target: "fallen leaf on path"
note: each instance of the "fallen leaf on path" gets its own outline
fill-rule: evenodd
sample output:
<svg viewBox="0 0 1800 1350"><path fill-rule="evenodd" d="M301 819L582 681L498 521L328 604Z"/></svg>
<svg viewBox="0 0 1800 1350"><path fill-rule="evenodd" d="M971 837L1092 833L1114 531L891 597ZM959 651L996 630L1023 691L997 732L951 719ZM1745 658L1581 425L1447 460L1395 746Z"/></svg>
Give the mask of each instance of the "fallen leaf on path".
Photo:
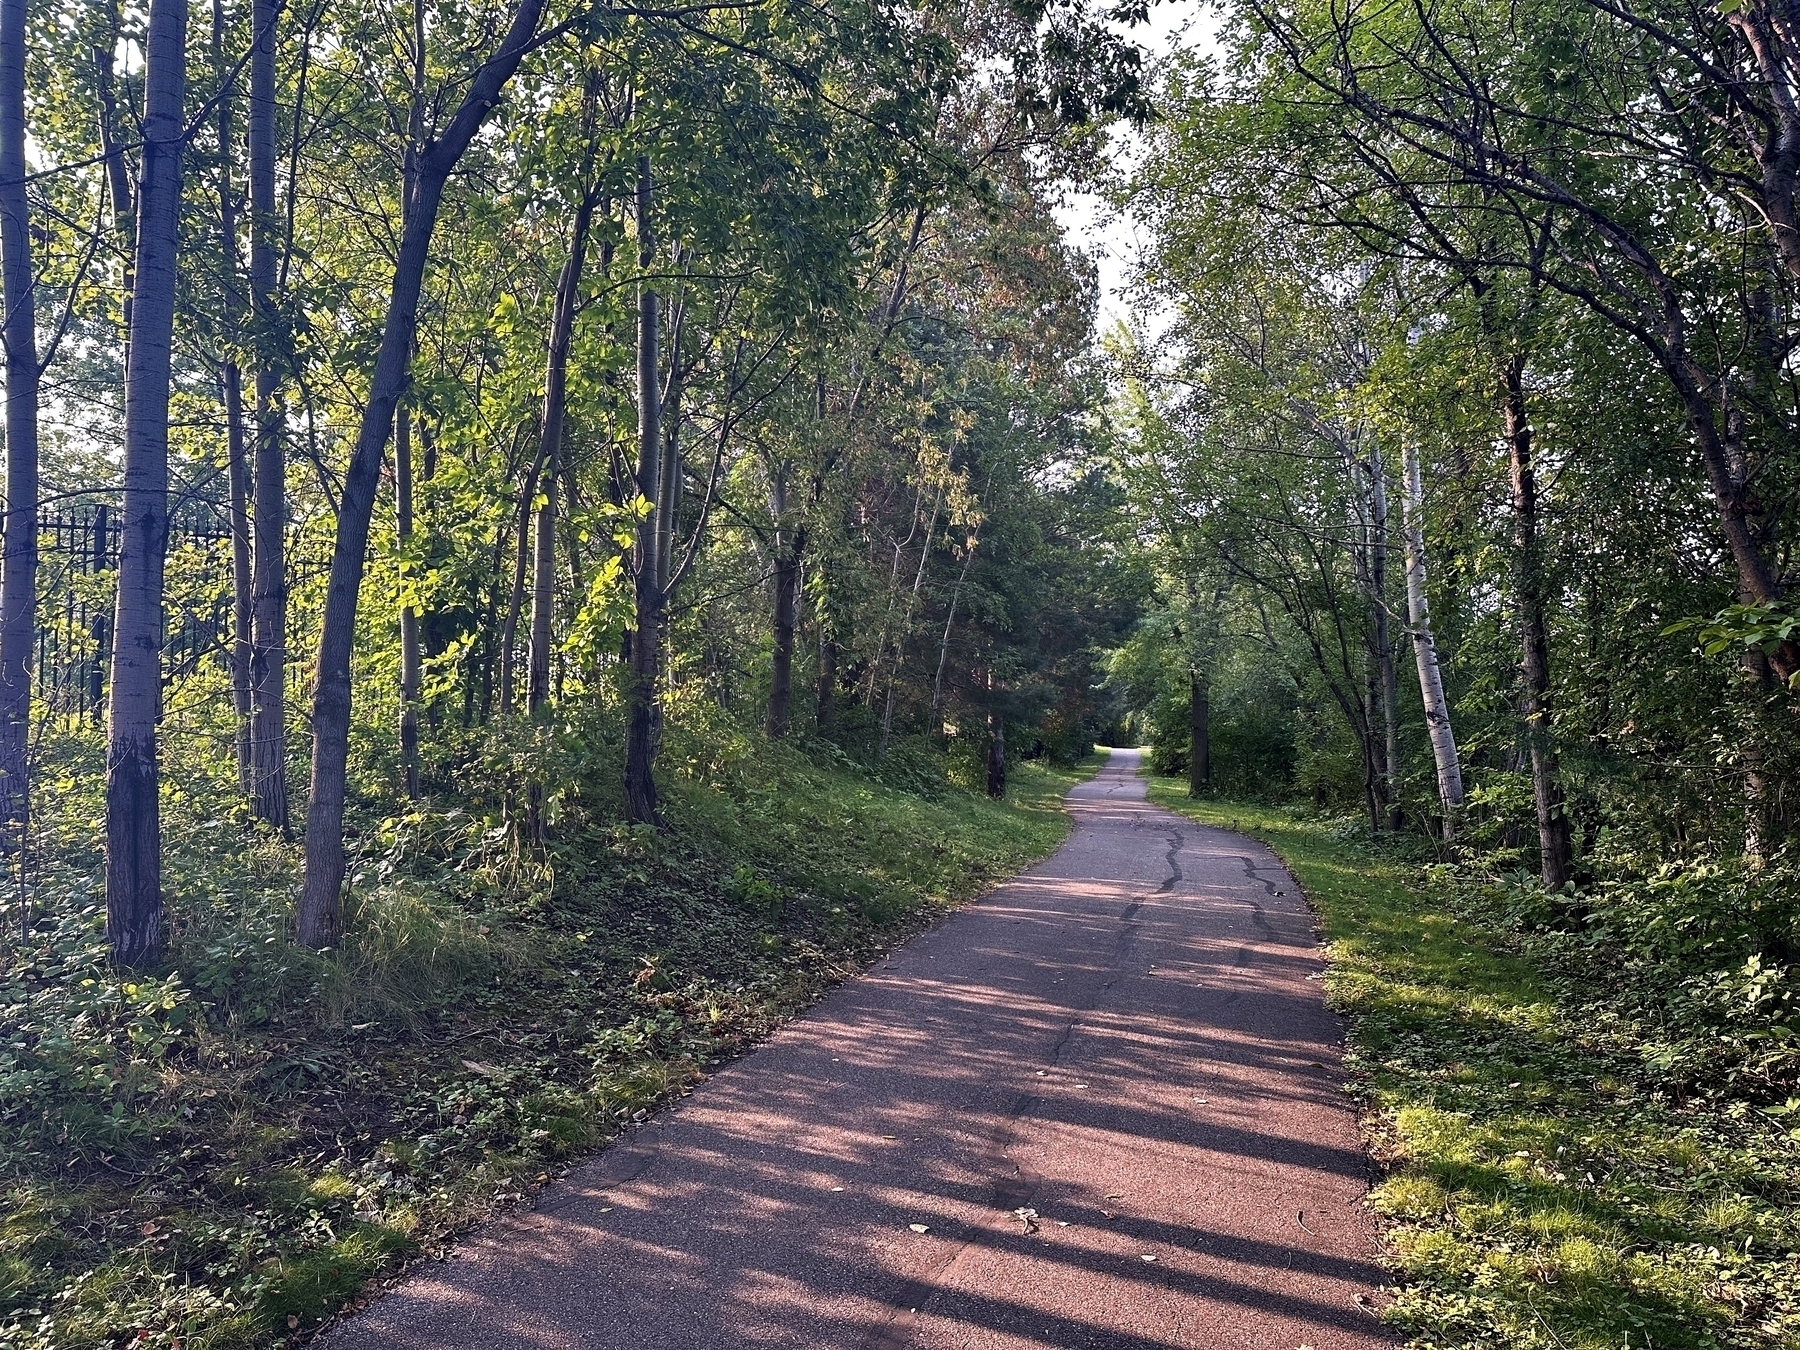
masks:
<svg viewBox="0 0 1800 1350"><path fill-rule="evenodd" d="M1107 1193L1104 1198L1111 1199L1117 1199L1124 1198L1122 1193Z"/></svg>
<svg viewBox="0 0 1800 1350"><path fill-rule="evenodd" d="M1143 1254L1140 1259L1146 1262L1155 1262L1158 1260L1157 1256L1149 1254Z"/></svg>
<svg viewBox="0 0 1800 1350"><path fill-rule="evenodd" d="M833 1192L842 1192L845 1188L841 1186L834 1186L829 1189Z"/></svg>
<svg viewBox="0 0 1800 1350"><path fill-rule="evenodd" d="M929 1226L924 1224L917 1223L909 1224L909 1228L913 1233L924 1234L930 1231Z"/></svg>
<svg viewBox="0 0 1800 1350"><path fill-rule="evenodd" d="M1035 1209L1027 1207L1021 1207L1014 1210L1013 1214L1024 1226L1025 1234L1038 1231L1037 1219L1038 1215Z"/></svg>

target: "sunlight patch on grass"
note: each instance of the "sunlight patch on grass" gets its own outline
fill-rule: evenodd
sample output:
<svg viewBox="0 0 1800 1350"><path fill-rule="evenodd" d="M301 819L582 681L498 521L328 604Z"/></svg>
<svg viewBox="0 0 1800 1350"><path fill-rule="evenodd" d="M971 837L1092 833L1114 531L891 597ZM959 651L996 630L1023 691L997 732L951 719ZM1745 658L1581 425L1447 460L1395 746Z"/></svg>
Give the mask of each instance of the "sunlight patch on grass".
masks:
<svg viewBox="0 0 1800 1350"><path fill-rule="evenodd" d="M1591 1044L1570 1010L1595 996L1566 973L1537 962L1418 864L1332 834L1329 824L1280 808L1191 800L1176 780L1152 780L1151 800L1211 825L1240 829L1268 843L1287 863L1317 913L1330 960L1325 996L1348 1019L1351 1089L1363 1104L1370 1147L1386 1174L1369 1199L1381 1217L1398 1293L1386 1316L1419 1347L1570 1350L1713 1350L1800 1345L1799 1140L1757 1112L1671 1097L1646 1073L1642 1060Z"/></svg>

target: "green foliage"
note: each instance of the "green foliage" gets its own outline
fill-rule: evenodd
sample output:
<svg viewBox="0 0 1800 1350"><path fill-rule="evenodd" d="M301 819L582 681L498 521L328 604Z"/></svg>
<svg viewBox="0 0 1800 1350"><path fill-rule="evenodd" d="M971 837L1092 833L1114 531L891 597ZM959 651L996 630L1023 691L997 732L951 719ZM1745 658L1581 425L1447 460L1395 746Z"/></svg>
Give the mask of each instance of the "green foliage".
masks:
<svg viewBox="0 0 1800 1350"><path fill-rule="evenodd" d="M1663 636L1693 630L1704 655L1715 656L1732 651L1751 651L1771 656L1785 643L1792 643L1800 633L1800 618L1775 604L1735 605L1725 607L1709 620L1687 619L1663 629ZM1791 688L1800 693L1800 671L1788 681Z"/></svg>
<svg viewBox="0 0 1800 1350"><path fill-rule="evenodd" d="M1800 1138L1790 1118L1792 983L1785 967L1754 951L1772 928L1791 924L1792 870L1781 863L1763 880L1748 871L1709 869L1613 885L1578 919L1527 885L1476 884L1441 866L1422 868L1388 848L1347 841L1299 812L1189 802L1178 783L1156 783L1153 798L1208 822L1244 828L1273 845L1301 882L1329 945L1328 999L1349 1018L1351 1078L1384 1176L1374 1193L1402 1279L1387 1318L1422 1346L1613 1350L1624 1345L1689 1348L1790 1346L1800 1334L1799 1224Z"/></svg>

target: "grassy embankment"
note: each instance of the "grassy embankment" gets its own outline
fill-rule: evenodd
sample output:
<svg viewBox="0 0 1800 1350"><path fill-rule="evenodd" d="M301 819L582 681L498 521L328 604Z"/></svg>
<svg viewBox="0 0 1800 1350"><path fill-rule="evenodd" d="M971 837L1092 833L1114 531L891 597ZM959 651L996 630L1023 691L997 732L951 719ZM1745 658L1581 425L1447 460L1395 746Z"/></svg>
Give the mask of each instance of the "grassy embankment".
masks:
<svg viewBox="0 0 1800 1350"><path fill-rule="evenodd" d="M1632 1013L1641 1003L1606 964L1581 959L1569 943L1515 924L1482 889L1335 835L1326 824L1282 809L1190 801L1176 780L1153 780L1152 800L1207 823L1238 828L1269 843L1287 862L1316 910L1332 957L1326 995L1349 1019L1353 1087L1365 1105L1372 1150L1387 1172L1372 1199L1384 1219L1400 1289L1388 1318L1420 1346L1675 1350L1800 1344L1800 1158L1788 1111L1686 1090L1666 1061L1667 1031Z"/></svg>
<svg viewBox="0 0 1800 1350"><path fill-rule="evenodd" d="M271 841L247 852L234 828L202 823L170 831L173 966L166 976L123 978L106 970L94 894L97 858L66 856L40 899L44 916L0 977L0 1346L32 1350L113 1345L213 1350L278 1344L304 1335L410 1253L434 1250L487 1209L528 1196L567 1160L589 1151L958 902L1052 850L1068 828L1059 797L1082 773L1022 765L1004 805L946 785L942 760L919 747L884 768L887 785L820 745L809 756L739 731L671 743L666 836L615 826L601 805L565 812L548 866L534 865L496 822L449 810L390 821L361 840L355 883L361 904L340 951L323 957L294 948L286 935L296 859Z"/></svg>

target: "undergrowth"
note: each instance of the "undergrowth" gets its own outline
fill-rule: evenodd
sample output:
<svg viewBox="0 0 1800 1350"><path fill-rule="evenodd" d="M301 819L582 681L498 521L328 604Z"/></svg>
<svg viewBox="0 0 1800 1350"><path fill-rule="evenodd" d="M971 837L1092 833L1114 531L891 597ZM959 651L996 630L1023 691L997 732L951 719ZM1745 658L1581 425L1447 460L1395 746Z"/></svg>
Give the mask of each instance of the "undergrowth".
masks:
<svg viewBox="0 0 1800 1350"><path fill-rule="evenodd" d="M1152 799L1208 823L1241 829L1269 843L1289 865L1316 910L1330 950L1327 996L1349 1019L1352 1078L1385 1179L1374 1191L1399 1283L1388 1317L1420 1347L1543 1347L1547 1350L1689 1350L1800 1345L1800 1133L1795 1124L1793 983L1780 944L1798 899L1792 867L1778 858L1762 871L1693 873L1621 864L1578 905L1555 904L1530 882L1426 864L1283 808L1191 801L1180 783L1155 781Z"/></svg>
<svg viewBox="0 0 1800 1350"><path fill-rule="evenodd" d="M720 719L666 730L665 833L616 825L613 748L571 732L549 749L570 761L547 856L522 844L512 780L530 759L505 746L468 757L458 792L386 820L363 811L355 844L348 931L339 950L317 955L289 940L298 861L289 843L249 832L227 793L213 800L199 781L170 782L163 811L172 957L160 973L122 978L105 965L93 774L46 786L40 819L50 822L23 942L14 924L0 995L0 1345L19 1350L116 1345L214 1350L280 1344L306 1335L411 1253L433 1251L492 1206L527 1197L569 1159L592 1150L957 902L1051 850L1067 828L1059 800L1077 772L1021 765L1004 804L965 791L939 749L909 742L874 766L830 745L775 746Z"/></svg>

